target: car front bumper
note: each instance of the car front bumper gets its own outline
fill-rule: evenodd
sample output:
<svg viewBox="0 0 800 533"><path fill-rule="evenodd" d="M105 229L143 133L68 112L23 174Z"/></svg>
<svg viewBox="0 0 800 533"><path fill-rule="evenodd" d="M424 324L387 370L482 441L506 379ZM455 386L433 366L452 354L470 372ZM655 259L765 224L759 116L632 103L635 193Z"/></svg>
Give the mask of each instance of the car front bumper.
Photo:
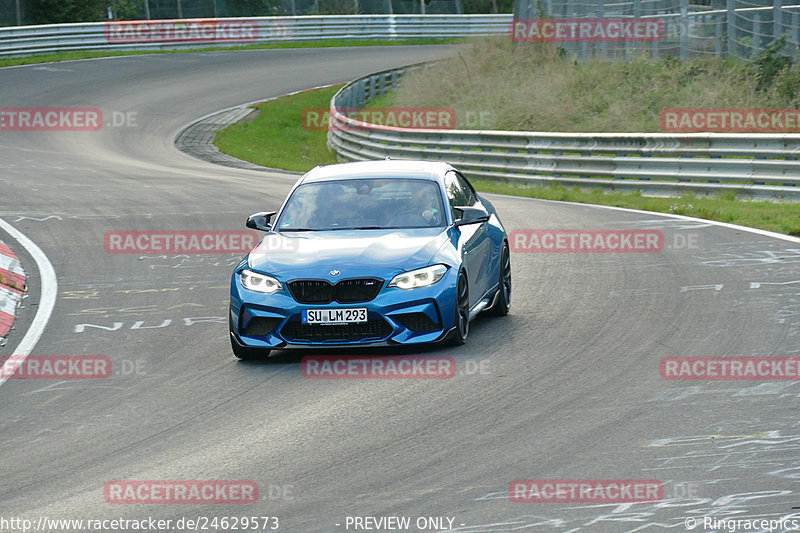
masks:
<svg viewBox="0 0 800 533"><path fill-rule="evenodd" d="M431 286L405 290L386 286L386 279L376 298L368 302L343 304L335 302L319 305L298 303L286 288L273 294L264 294L245 289L241 284L238 273L234 273L231 285L230 312L231 333L235 342L243 347L273 349L398 345L431 343L443 340L454 327L454 316L457 275L453 268L448 270L444 277ZM360 324L336 325L317 325L301 324L302 310L327 309L366 308L368 321Z"/></svg>

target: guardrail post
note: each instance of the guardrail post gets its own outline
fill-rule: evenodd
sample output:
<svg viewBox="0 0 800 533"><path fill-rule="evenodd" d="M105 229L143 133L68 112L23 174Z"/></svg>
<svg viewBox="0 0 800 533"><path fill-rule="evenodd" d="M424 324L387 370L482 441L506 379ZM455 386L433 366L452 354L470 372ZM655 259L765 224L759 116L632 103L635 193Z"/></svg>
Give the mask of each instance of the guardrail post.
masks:
<svg viewBox="0 0 800 533"><path fill-rule="evenodd" d="M357 106L355 107L361 108L365 105L366 101L365 97L367 92L367 82L365 79L360 85L359 90L357 94Z"/></svg>
<svg viewBox="0 0 800 533"><path fill-rule="evenodd" d="M391 87L391 78L389 74L384 74L380 79L381 81L379 89L379 95L385 94Z"/></svg>

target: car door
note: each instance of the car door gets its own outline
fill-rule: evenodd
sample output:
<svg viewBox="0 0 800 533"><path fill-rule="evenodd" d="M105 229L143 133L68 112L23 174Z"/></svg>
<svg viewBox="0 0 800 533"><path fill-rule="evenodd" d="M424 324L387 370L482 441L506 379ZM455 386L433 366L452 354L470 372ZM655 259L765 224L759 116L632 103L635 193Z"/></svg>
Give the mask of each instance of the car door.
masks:
<svg viewBox="0 0 800 533"><path fill-rule="evenodd" d="M483 222L457 227L456 231L460 231L459 246L467 273L469 285L470 307L474 306L488 289L488 277L487 272L491 248L491 242L488 232L488 222ZM483 207L477 195L472 187L462 175L456 171L449 171L445 177L445 187L451 208L470 206L471 207Z"/></svg>

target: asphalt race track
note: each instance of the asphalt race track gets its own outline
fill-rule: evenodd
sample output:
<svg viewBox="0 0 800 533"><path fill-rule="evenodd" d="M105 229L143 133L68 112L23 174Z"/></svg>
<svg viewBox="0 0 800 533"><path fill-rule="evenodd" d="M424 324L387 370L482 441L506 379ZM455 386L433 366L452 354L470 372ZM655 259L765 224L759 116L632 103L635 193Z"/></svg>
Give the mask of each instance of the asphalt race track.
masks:
<svg viewBox="0 0 800 533"><path fill-rule="evenodd" d="M241 254L109 254L103 246L106 231L241 230L247 214L277 208L297 175L218 167L182 154L171 144L176 133L194 119L227 107L452 53L451 48L420 47L278 50L155 55L0 69L2 107L89 107L102 109L104 125L99 131L0 131L0 217L37 243L57 273L58 293L54 311L31 355L107 355L114 370L109 378L76 380L8 379L0 388L0 519L170 519L174 522L182 517L278 517L280 532L400 531L363 521L358 529L352 517L411 517L406 531L688 531L687 517L697 519L695 531L723 531L703 524L703 517L775 520L800 516L800 386L796 380L662 380L660 359L681 356L800 356L800 242L689 220L605 208L492 196L507 228L661 230L664 249L655 253L513 253L513 309L507 318L478 317L463 348L430 348L422 354L453 356L457 374L449 379L305 379L299 370L303 353L286 353L267 364L237 362L229 348L226 319L229 277ZM114 480L247 480L259 485L259 500L248 504L108 504L103 489ZM664 494L659 501L629 503L515 502L508 497L509 482L519 479L609 480L616 479L660 480ZM0 234L22 260L31 284L15 330L0 355L10 355L37 313L42 277L31 255L5 232Z"/></svg>

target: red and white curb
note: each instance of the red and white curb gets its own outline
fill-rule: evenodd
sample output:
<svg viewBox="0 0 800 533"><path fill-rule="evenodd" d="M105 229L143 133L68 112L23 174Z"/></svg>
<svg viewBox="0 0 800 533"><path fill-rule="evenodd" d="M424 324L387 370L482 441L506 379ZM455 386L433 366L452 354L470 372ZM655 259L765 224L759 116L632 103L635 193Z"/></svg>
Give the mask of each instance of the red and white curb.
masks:
<svg viewBox="0 0 800 533"><path fill-rule="evenodd" d="M12 250L0 240L0 346L5 345L5 340L13 326L17 308L23 297L23 293L26 289L26 276L19 260Z"/></svg>
<svg viewBox="0 0 800 533"><path fill-rule="evenodd" d="M9 223L0 218L0 230L6 233L27 252L33 260L37 268L41 285L36 314L16 347L11 355L15 358L13 362L6 360L0 368L0 386L4 384L32 351L43 334L54 309L58 292L58 286L56 272L46 255L39 246ZM11 260L7 261L11 264Z"/></svg>

